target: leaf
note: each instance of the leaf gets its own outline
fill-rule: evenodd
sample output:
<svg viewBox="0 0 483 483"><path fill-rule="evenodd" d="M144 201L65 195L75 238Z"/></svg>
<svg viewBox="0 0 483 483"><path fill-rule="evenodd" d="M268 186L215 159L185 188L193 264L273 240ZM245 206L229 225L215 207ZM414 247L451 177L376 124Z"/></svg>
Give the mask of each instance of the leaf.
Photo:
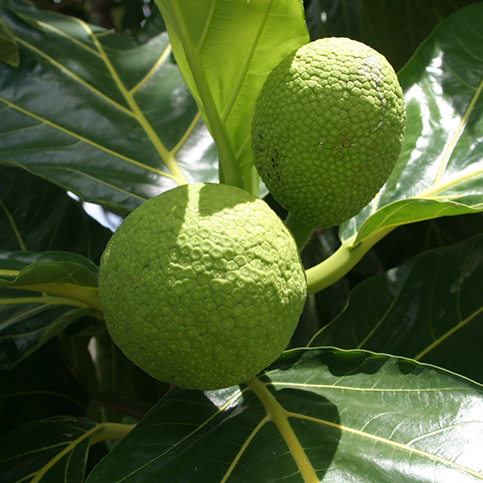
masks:
<svg viewBox="0 0 483 483"><path fill-rule="evenodd" d="M40 10L30 4L15 0L0 0L0 14L14 34L20 53L20 64L17 69L0 63L0 164L20 167L73 192L83 199L123 211L132 210L146 199L186 181L214 181L217 177L216 151L211 137L200 119L196 105L185 86L172 57L168 35L160 32L143 44L76 19Z"/></svg>
<svg viewBox="0 0 483 483"><path fill-rule="evenodd" d="M483 467L480 456L483 446L483 395L481 386L449 372L409 360L362 351L345 351L328 348L288 351L258 379L254 378L245 386L205 392L181 390L172 390L100 463L87 478L87 483L122 481L128 483L154 481L175 483L195 480L199 482L272 481L302 482L337 481L367 481L385 483L389 481L455 483L481 481Z"/></svg>
<svg viewBox="0 0 483 483"><path fill-rule="evenodd" d="M98 424L86 418L77 418L65 416L58 416L52 418L29 423L3 437L0 441L0 471L2 475L2 483L17 483L21 481L26 481L38 483L80 483L84 481L85 469L88 451L91 445L110 438L117 439L121 438L132 429L132 425L108 424Z"/></svg>
<svg viewBox="0 0 483 483"><path fill-rule="evenodd" d="M24 360L11 370L0 372L0 420L1 436L29 422L62 414L68 414L74 417L84 416L91 403L91 395L84 386L83 382L74 368L68 363L56 344L49 343Z"/></svg>
<svg viewBox="0 0 483 483"><path fill-rule="evenodd" d="M14 251L18 250L35 251L68 251L77 253L98 262L101 254L112 233L86 214L81 205L68 196L62 189L36 176L31 175L20 169L16 169L0 166L0 247L4 250Z"/></svg>
<svg viewBox="0 0 483 483"><path fill-rule="evenodd" d="M470 239L447 248L441 248L425 252L399 267L372 278L358 285L351 293L348 305L343 312L313 338L310 345L333 345L343 348L362 348L379 352L395 354L437 365L483 383L483 359L480 342L483 336L483 307L481 295L483 291L483 233Z"/></svg>
<svg viewBox="0 0 483 483"><path fill-rule="evenodd" d="M84 478L85 465L90 439L97 428L96 424L84 418L60 417L53 418L28 424L14 431L0 440L0 470L3 482L8 483L23 481L35 481L45 483L63 482L82 483ZM24 463L28 454L28 464Z"/></svg>
<svg viewBox="0 0 483 483"><path fill-rule="evenodd" d="M218 147L223 178L230 184L237 184L238 168L245 179L245 187L250 185L253 166L250 139L250 129L255 100L265 79L273 67L284 57L309 40L304 21L302 3L298 0L280 2L273 0L257 0L233 2L222 2L182 0L155 0L165 20L173 48L174 54L183 76Z"/></svg>
<svg viewBox="0 0 483 483"><path fill-rule="evenodd" d="M19 56L16 42L14 37L11 31L6 23L0 18L0 61L4 62L9 65L13 67L18 67L19 63Z"/></svg>
<svg viewBox="0 0 483 483"><path fill-rule="evenodd" d="M73 321L81 317L98 314L99 306L97 290L97 268L88 260L81 256L66 252L49 252L41 253L0 251L0 313L2 320L0 327L0 368L10 368L36 350L50 339L65 329Z"/></svg>
<svg viewBox="0 0 483 483"><path fill-rule="evenodd" d="M461 9L438 26L400 73L399 78L404 91L408 117L402 154L394 171L379 195L361 213L341 227L341 239L346 240L356 235L355 244L384 229L390 229L403 224L444 216L451 216L483 210L483 46L481 42L480 23L483 13L483 3L477 3Z"/></svg>
<svg viewBox="0 0 483 483"><path fill-rule="evenodd" d="M136 391L136 380L142 378L140 371L131 361L127 359L114 343L106 330L93 336L90 342L90 346L96 371L97 391L94 396L93 405L98 405L98 409L101 413L101 418L111 422L117 421L121 422L126 414L140 420L151 406L135 400L138 395Z"/></svg>
<svg viewBox="0 0 483 483"><path fill-rule="evenodd" d="M97 267L84 257L68 252L48 252L44 253L24 252L10 252L0 251L0 286L8 288L22 288L30 286L52 284L61 284L76 285L89 288L97 288Z"/></svg>

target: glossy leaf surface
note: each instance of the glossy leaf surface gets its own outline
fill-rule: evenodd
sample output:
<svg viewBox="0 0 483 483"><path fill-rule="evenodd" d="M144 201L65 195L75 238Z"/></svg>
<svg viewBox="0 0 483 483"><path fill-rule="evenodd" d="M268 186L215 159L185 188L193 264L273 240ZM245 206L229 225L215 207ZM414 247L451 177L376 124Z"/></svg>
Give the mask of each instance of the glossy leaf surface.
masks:
<svg viewBox="0 0 483 483"><path fill-rule="evenodd" d="M43 253L25 252L4 252L0 253L0 313L2 320L0 327L0 367L10 368L67 327L73 321L81 317L94 314L98 311L89 304L98 304L97 287L97 268L88 260L78 255L66 252L47 252Z"/></svg>
<svg viewBox="0 0 483 483"><path fill-rule="evenodd" d="M395 354L434 364L483 382L483 356L480 342L483 336L483 236L479 235L469 240L450 247L425 252L399 267L372 278L358 285L351 294L349 303L345 310L318 334L311 342L312 346L331 345L343 348L362 348L379 352Z"/></svg>
<svg viewBox="0 0 483 483"><path fill-rule="evenodd" d="M288 351L263 375L248 382L248 386L234 387L223 390L202 392L175 390L162 400L124 440L98 465L87 479L88 483L161 481L174 483L195 480L201 482L278 481L313 483L321 481L366 481L385 483L389 481L454 483L481 481L483 468L480 456L483 446L483 387L445 371L408 360L361 351L344 351L330 348Z"/></svg>
<svg viewBox="0 0 483 483"><path fill-rule="evenodd" d="M341 237L345 240L357 233L357 243L380 229L442 216L450 216L483 209L483 45L481 41L480 24L483 17L483 3L478 3L461 9L440 24L426 41L422 43L415 55L401 71L399 77L404 91L408 117L402 154L396 167L388 181L375 200L358 215L341 227Z"/></svg>
<svg viewBox="0 0 483 483"><path fill-rule="evenodd" d="M101 254L112 232L87 215L80 204L72 199L60 188L36 176L30 174L21 169L0 166L0 249L11 251L23 250L32 252L49 251L68 251L82 255L98 263Z"/></svg>
<svg viewBox="0 0 483 483"><path fill-rule="evenodd" d="M173 59L167 33L159 33L141 43L83 22L73 17L64 17L40 10L29 4L14 0L1 0L0 14L14 35L20 52L20 65L16 68L0 63L0 163L19 166L72 191L84 199L126 211L134 208L146 199L188 180L207 181L216 179L216 153L210 136L199 117L196 105L185 86Z"/></svg>
<svg viewBox="0 0 483 483"><path fill-rule="evenodd" d="M245 186L250 186L252 159L250 139L250 125L256 98L269 72L283 57L310 40L304 22L302 3L298 0L289 0L282 2L271 0L257 0L234 2L215 2L183 0L156 0L167 26L176 59L182 74L217 144L224 176L229 183L235 184L237 176L233 171L240 170L245 180Z"/></svg>

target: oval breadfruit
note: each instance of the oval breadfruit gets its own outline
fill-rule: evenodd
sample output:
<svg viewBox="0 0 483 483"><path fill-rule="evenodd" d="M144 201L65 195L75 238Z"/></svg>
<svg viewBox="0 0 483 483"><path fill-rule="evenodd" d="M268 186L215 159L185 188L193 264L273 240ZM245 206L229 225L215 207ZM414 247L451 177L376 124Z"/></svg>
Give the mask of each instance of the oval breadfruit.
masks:
<svg viewBox="0 0 483 483"><path fill-rule="evenodd" d="M310 43L300 48L281 61L268 76L257 99L251 131L254 162L263 181L276 200L301 222L314 227L328 227L337 225L355 215L371 201L389 177L398 159L402 146L406 115L403 93L396 74L387 60L375 50L359 42L344 38L325 38Z"/></svg>

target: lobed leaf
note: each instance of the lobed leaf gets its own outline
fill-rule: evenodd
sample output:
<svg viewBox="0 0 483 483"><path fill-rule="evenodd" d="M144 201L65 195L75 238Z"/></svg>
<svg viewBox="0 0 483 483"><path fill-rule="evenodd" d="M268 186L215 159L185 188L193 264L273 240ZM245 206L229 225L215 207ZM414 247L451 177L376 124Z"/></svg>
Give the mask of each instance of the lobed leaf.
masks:
<svg viewBox="0 0 483 483"><path fill-rule="evenodd" d="M201 482L276 481L315 483L321 481L366 481L385 483L389 481L455 483L474 482L483 480L483 467L480 456L483 446L483 387L449 372L406 359L361 351L348 351L326 348L288 351L265 373L243 385L216 391L173 390L110 452L88 477L87 483L123 481L129 483L150 481L171 482L197 481Z"/></svg>
<svg viewBox="0 0 483 483"><path fill-rule="evenodd" d="M355 245L377 231L422 220L483 210L483 44L481 40L480 22L483 17L483 3L477 3L461 9L439 24L427 40L421 44L416 53L398 75L404 91L407 110L407 120L405 138L401 156L390 178L377 197L357 216L341 226L340 234L344 241L356 235Z"/></svg>
<svg viewBox="0 0 483 483"><path fill-rule="evenodd" d="M77 194L82 199L125 211L130 211L146 199L186 181L215 181L217 176L215 147L199 116L196 105L185 86L172 57L167 33L160 32L141 43L70 17L58 15L38 9L32 5L18 0L0 0L0 15L14 35L20 54L19 67L0 64L0 163L23 168Z"/></svg>

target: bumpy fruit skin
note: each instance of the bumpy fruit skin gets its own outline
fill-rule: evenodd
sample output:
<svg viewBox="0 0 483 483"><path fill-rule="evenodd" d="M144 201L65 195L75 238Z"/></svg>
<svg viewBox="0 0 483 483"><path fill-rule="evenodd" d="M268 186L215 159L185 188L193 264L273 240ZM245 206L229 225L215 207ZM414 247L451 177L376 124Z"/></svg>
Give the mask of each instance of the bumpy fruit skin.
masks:
<svg viewBox="0 0 483 483"><path fill-rule="evenodd" d="M221 184L196 183L175 188L145 202L127 217L112 237L102 257L99 275L99 294L108 329L114 341L128 358L153 377L182 387L196 389L215 389L241 383L255 375L276 359L286 347L295 329L306 298L306 278L294 239L278 217L265 202L238 188Z"/></svg>
<svg viewBox="0 0 483 483"><path fill-rule="evenodd" d="M402 146L406 115L403 93L393 68L381 54L364 44L345 38L326 38L306 44L282 60L270 73L257 99L252 126L252 146L255 164L263 181L276 200L302 222L313 227L328 227L337 225L355 215L370 202L387 180L399 156Z"/></svg>

